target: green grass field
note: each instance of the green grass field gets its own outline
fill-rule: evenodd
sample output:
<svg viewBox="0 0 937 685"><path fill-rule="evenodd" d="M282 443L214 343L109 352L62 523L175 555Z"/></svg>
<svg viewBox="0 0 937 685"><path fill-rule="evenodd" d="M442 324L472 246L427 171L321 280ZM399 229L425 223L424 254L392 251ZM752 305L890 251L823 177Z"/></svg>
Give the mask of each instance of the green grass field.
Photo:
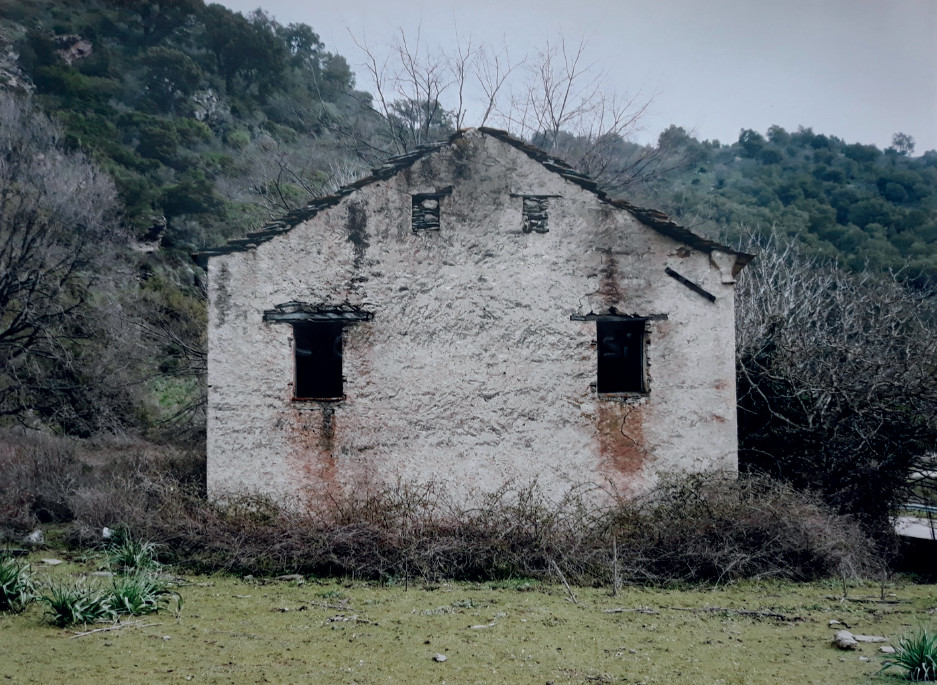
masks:
<svg viewBox="0 0 937 685"><path fill-rule="evenodd" d="M75 636L115 624L98 624L64 630L42 623L42 609L36 604L20 615L0 614L0 682L71 683L205 682L228 683L665 683L759 684L764 683L898 683L896 676L875 676L882 662L878 644L861 644L858 651L844 652L830 646L836 619L858 634L884 635L893 643L910 629L937 624L937 586L897 582L886 585L884 603L877 584L851 585L844 601L840 581L808 584L749 582L716 589L655 589L626 587L614 598L606 588L573 588L579 604L572 603L564 586L518 580L499 583L445 583L437 585L382 585L337 580L255 581L223 576L179 578L185 606L179 615L167 612L125 620L112 629ZM63 579L98 568L99 559L48 566L33 558L38 577Z"/></svg>

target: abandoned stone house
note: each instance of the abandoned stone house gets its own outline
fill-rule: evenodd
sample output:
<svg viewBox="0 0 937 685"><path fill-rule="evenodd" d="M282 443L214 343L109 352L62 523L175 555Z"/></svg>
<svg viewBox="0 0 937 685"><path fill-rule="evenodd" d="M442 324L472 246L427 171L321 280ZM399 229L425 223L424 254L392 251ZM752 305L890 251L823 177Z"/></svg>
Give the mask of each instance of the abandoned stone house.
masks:
<svg viewBox="0 0 937 685"><path fill-rule="evenodd" d="M661 472L737 469L734 339L734 281L749 257L679 227L662 214L607 198L594 183L562 162L500 131L485 128L458 132L451 139L390 160L370 176L223 247L199 253L209 280L208 487L214 495L246 489L278 496L313 496L329 490L400 480L439 480L463 495L534 480L555 496L583 482L630 493L650 485Z"/></svg>

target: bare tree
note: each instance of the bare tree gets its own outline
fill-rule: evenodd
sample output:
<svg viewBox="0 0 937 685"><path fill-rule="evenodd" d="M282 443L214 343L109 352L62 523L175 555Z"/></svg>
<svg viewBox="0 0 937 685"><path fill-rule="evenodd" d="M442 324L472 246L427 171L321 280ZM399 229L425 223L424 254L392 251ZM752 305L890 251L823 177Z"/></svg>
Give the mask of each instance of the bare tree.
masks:
<svg viewBox="0 0 937 685"><path fill-rule="evenodd" d="M606 190L620 189L637 179L665 168L663 153L655 147L630 145L629 140L649 103L636 96L623 96L610 85L607 73L588 61L585 38L572 46L563 39L548 43L532 57L513 61L506 47L499 51L457 35L451 49L428 49L419 32L412 39L401 29L384 57L362 39L354 39L365 56L364 68L375 90L374 106L384 119L393 150L398 154L441 138L468 125L501 127L561 158L598 181Z"/></svg>
<svg viewBox="0 0 937 685"><path fill-rule="evenodd" d="M474 55L471 45L464 49L460 45L455 57L448 57L442 50L430 50L422 40L419 28L412 39L400 28L385 58L381 59L376 51L362 38L351 36L365 57L364 67L374 88L374 106L385 122L385 131L391 150L399 154L418 146L442 138L453 130L453 118L458 122L462 120L461 114L452 115L443 105L442 99L454 86L457 92L456 107L460 107L464 81L458 82L459 74L464 77L467 65Z"/></svg>
<svg viewBox="0 0 937 685"><path fill-rule="evenodd" d="M111 219L116 209L116 194L111 180L80 154L62 151L58 127L24 100L0 92L0 415L13 415L24 418L40 405L65 413L75 404L61 401L80 381L75 364L75 343L92 335L84 321L90 288L96 277L96 259L105 246Z"/></svg>
<svg viewBox="0 0 937 685"><path fill-rule="evenodd" d="M478 120L478 126L486 126L491 118L499 115L499 105L503 96L503 92L516 69L524 63L524 59L513 63L506 45L498 53L488 46L480 45L475 55L476 59L474 73L474 79L482 95L481 101L482 107L481 114Z"/></svg>
<svg viewBox="0 0 937 685"><path fill-rule="evenodd" d="M821 490L831 503L876 525L886 525L888 510L910 496L910 475L920 468L937 440L937 309L933 298L905 287L895 275L845 272L834 263L804 258L793 245L772 237L745 248L760 255L742 274L736 307L741 459L751 466L770 471L802 486Z"/></svg>
<svg viewBox="0 0 937 685"><path fill-rule="evenodd" d="M560 38L558 44L548 42L535 58L525 64L527 76L521 90L513 94L510 112L505 115L513 127L528 138L537 138L546 151L557 151L563 133L595 142L610 137L622 137L631 131L648 105L637 105L637 97L623 98L609 87L607 73L586 62L586 42L583 37L576 46L568 46L564 38Z"/></svg>

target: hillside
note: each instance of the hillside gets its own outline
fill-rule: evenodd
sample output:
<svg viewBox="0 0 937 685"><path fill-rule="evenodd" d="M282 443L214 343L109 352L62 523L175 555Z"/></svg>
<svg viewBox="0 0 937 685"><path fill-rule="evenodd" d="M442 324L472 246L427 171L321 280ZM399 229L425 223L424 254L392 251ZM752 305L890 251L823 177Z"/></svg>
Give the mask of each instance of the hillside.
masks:
<svg viewBox="0 0 937 685"><path fill-rule="evenodd" d="M199 0L173 2L85 0L13 0L0 6L0 39L8 49L1 67L8 89L31 90L40 106L63 125L66 146L88 152L115 180L125 218L137 239L161 239L162 247L199 248L245 232L269 216L284 212L361 174L391 149L369 94L354 90L354 77L344 57L327 52L312 27L300 24L282 25L260 11L247 17ZM930 283L937 274L937 151L913 157L913 141L898 135L899 144L885 151L801 128L791 133L777 126L763 133L745 129L732 144L698 140L673 126L661 135L656 149L648 151L623 141L605 146L606 166L628 168L629 160L643 154L657 160L640 196L702 232L732 237L743 228L797 235L813 253L836 257L853 268L904 269ZM437 138L450 134L453 117L442 111L429 133ZM629 195L639 191L627 183L617 191Z"/></svg>
<svg viewBox="0 0 937 685"><path fill-rule="evenodd" d="M219 6L191 0L170 3L42 0L5 2L0 7L0 35L8 50L4 69L9 86L33 92L35 100L64 127L66 148L84 150L114 178L127 222L137 238L162 238L163 247L200 247L240 233L257 224L270 210L280 211L327 187L335 170L355 165L355 157L331 130L368 125L368 95L354 92L352 73L343 57L328 53L310 27L303 25L282 26L260 12L246 18Z"/></svg>
<svg viewBox="0 0 937 685"><path fill-rule="evenodd" d="M837 258L854 269L905 269L906 276L921 284L933 284L937 273L937 150L913 157L913 141L896 134L896 145L883 151L874 146L852 143L802 127L793 133L774 126L764 134L745 129L732 145L696 140L674 127L660 136L660 147L681 153L687 161L683 171L656 185L654 190L675 216L687 225L701 224L733 238L743 229L797 236L813 254Z"/></svg>

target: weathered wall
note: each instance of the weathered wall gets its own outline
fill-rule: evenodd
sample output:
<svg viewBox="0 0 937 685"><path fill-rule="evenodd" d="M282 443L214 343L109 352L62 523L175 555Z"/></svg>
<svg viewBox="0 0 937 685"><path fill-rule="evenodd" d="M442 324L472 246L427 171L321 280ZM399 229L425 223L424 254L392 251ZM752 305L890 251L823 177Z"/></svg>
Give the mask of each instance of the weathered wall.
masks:
<svg viewBox="0 0 937 685"><path fill-rule="evenodd" d="M214 494L247 487L272 494L303 494L375 480L438 479L461 491L494 489L510 478L522 483L534 478L555 494L575 483L593 482L626 490L647 485L657 472L736 467L733 291L730 256L694 250L662 235L498 139L471 133L391 178L367 185L285 234L251 249L210 258L208 484ZM345 400L333 403L291 402L293 377L292 326L261 321L263 311L292 300L318 304L353 303L375 313L374 319L344 329ZM648 395L627 400L596 396L595 322L570 321L570 315L606 312L610 306L626 314L667 316L649 322ZM441 230L415 233L411 228L411 194L438 190L454 187L442 202ZM522 194L557 195L549 200L548 233L522 232ZM712 303L664 273L668 265L717 297Z"/></svg>

